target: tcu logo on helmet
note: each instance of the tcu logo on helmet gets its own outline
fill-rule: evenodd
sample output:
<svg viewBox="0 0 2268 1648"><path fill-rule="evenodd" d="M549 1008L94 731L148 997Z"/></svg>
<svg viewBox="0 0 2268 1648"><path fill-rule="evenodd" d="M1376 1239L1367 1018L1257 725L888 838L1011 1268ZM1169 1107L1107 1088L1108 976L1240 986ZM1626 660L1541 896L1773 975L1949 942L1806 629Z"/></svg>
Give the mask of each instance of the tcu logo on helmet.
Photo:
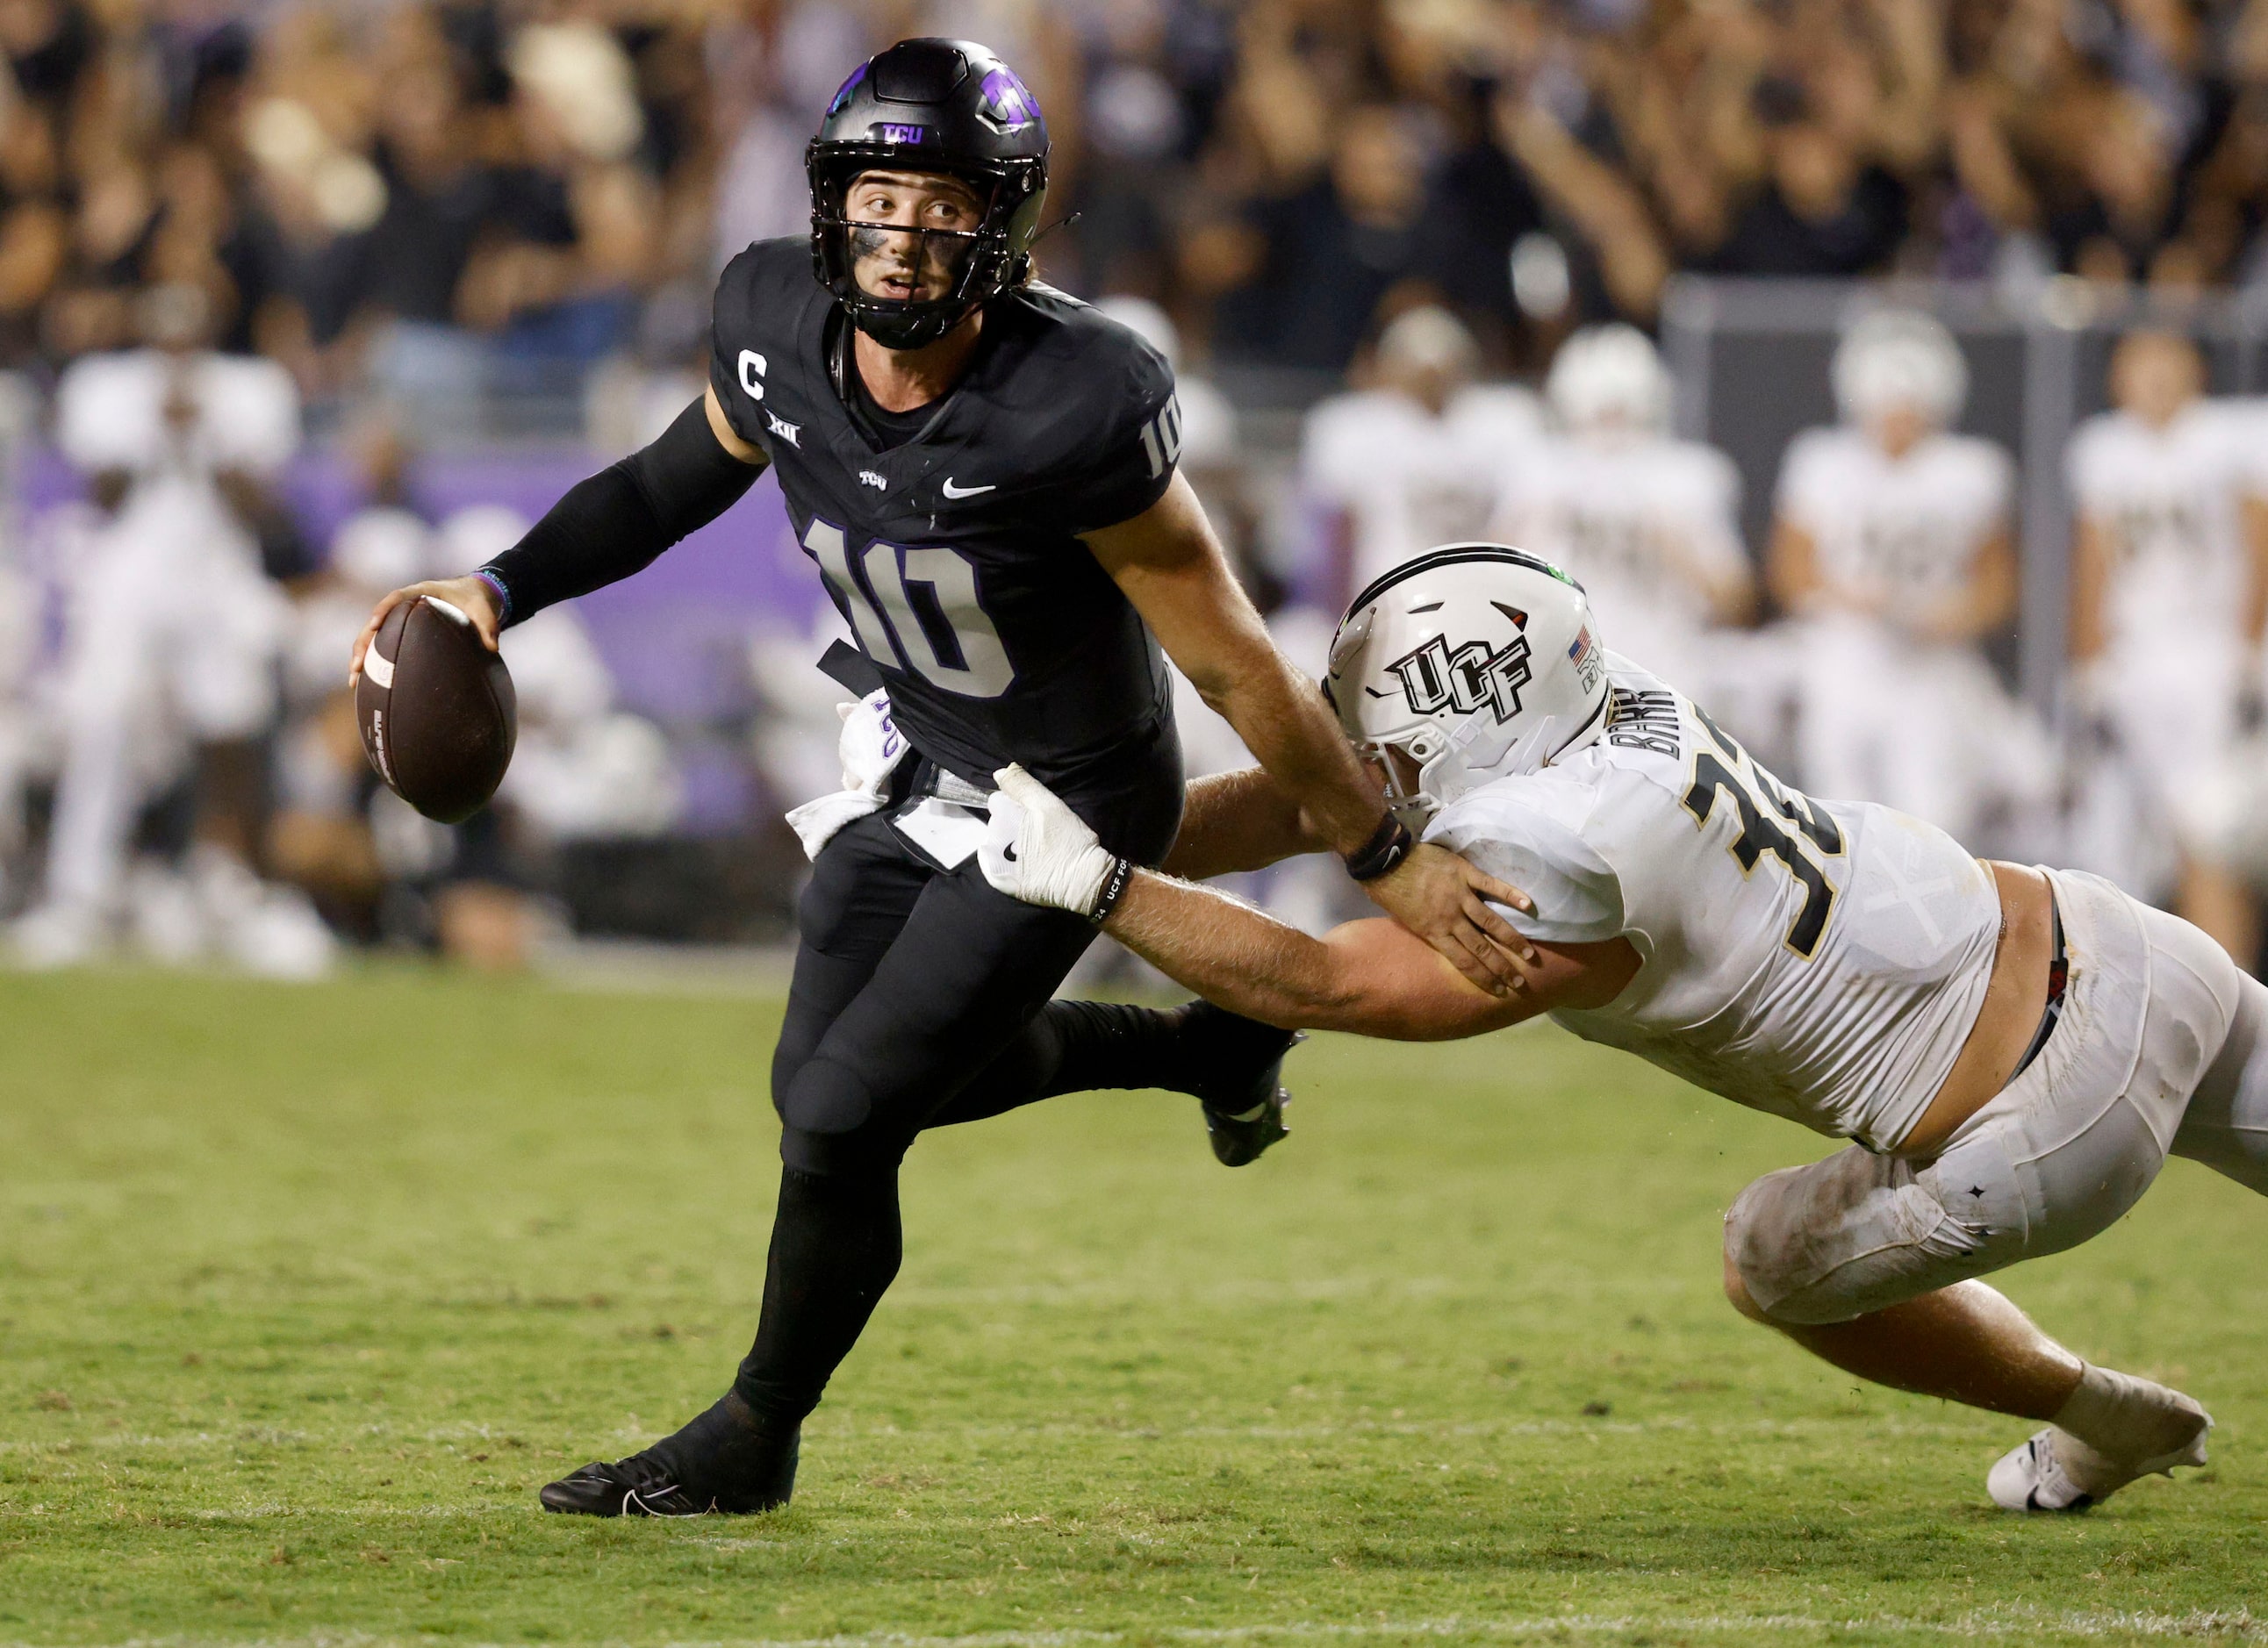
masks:
<svg viewBox="0 0 2268 1648"><path fill-rule="evenodd" d="M988 71L981 83L980 118L1002 133L1015 132L1041 120L1037 101L1014 72L1003 65Z"/></svg>
<svg viewBox="0 0 2268 1648"><path fill-rule="evenodd" d="M1490 707L1498 725L1512 719L1521 710L1520 689L1531 681L1529 644L1524 636L1517 636L1497 651L1477 639L1450 650L1445 638L1437 636L1387 667L1400 680L1411 711L1428 716L1448 707L1467 714Z"/></svg>

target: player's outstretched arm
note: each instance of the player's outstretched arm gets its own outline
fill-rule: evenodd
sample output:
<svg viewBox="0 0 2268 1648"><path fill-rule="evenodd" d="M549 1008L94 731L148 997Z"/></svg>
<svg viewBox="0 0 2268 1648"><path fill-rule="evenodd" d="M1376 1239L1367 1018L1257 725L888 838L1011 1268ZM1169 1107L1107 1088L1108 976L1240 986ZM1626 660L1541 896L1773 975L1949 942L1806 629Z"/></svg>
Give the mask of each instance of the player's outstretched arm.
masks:
<svg viewBox="0 0 2268 1648"><path fill-rule="evenodd" d="M1583 953L1608 946L1535 945L1507 993L1487 991L1464 977L1431 946L1390 917L1375 917L1346 923L1317 939L1219 891L1143 870L1103 923L1103 930L1186 988L1234 1012L1287 1029L1332 1029L1396 1041L1443 1041L1477 1035L1537 1016L1585 989L1593 967Z"/></svg>
<svg viewBox="0 0 2268 1648"><path fill-rule="evenodd" d="M1329 843L1312 830L1298 800L1263 769L1254 768L1195 779L1187 784L1182 824L1174 842L1160 868L1169 875L1193 880L1263 868L1293 855L1329 850Z"/></svg>
<svg viewBox="0 0 2268 1648"><path fill-rule="evenodd" d="M1084 539L1207 703L1230 722L1285 797L1297 803L1307 832L1341 856L1354 859L1378 839L1386 815L1380 789L1361 769L1322 695L1282 657L1237 581L1187 479L1177 475L1158 503L1129 521L1085 534ZM1484 990L1508 990L1528 943L1489 906L1479 872L1444 849L1418 846L1396 868L1363 884L1373 898ZM1506 901L1524 908L1524 895L1513 894Z"/></svg>
<svg viewBox="0 0 2268 1648"><path fill-rule="evenodd" d="M497 650L500 629L547 607L633 575L691 532L718 518L746 492L769 462L763 452L734 432L712 388L687 408L654 442L573 487L515 546L469 577L405 587L383 597L352 646L350 681L358 677L368 645L388 610L420 594L437 595L469 614L488 648Z"/></svg>
<svg viewBox="0 0 2268 1648"><path fill-rule="evenodd" d="M1138 870L1102 848L1090 828L1035 778L1014 767L1001 770L980 864L991 886L1020 900L1082 913L1182 985L1230 1010L1284 1028L1331 1028L1399 1041L1443 1040L1478 1034L1560 1006L1594 1006L1613 998L1635 970L1635 953L1624 941L1570 945L1535 944L1508 993L1495 994L1473 984L1417 936L1390 919L1349 923L1318 940L1226 895L1154 872Z"/></svg>

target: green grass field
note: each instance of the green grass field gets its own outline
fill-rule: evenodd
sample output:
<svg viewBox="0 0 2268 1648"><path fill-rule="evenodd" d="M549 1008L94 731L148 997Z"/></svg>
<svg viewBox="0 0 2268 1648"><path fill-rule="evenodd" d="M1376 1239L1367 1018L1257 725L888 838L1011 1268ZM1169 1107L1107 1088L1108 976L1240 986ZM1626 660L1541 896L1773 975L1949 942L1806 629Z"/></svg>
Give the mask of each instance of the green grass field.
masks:
<svg viewBox="0 0 2268 1648"><path fill-rule="evenodd" d="M1295 1137L1252 1170L1217 1168L1189 1101L1145 1094L1079 1097L924 1139L908 1167L906 1271L806 1432L799 1498L780 1515L675 1523L593 1523L539 1514L534 1490L567 1468L635 1447L714 1398L752 1331L777 1165L763 1074L777 1010L761 1000L626 995L383 971L315 989L130 975L0 979L0 1643L664 1643L943 1639L990 1644L1482 1641L1746 1642L2268 1638L2268 1208L2178 1161L2135 1217L2088 1249L2017 1272L2009 1290L2086 1352L2183 1383L2218 1415L2213 1468L2139 1487L2088 1518L2025 1522L1990 1510L1983 1470L2026 1426L1851 1385L1735 1318L1716 1294L1718 1213L1749 1177L1820 1145L1545 1027L1419 1050L1323 1037L1294 1058Z"/></svg>

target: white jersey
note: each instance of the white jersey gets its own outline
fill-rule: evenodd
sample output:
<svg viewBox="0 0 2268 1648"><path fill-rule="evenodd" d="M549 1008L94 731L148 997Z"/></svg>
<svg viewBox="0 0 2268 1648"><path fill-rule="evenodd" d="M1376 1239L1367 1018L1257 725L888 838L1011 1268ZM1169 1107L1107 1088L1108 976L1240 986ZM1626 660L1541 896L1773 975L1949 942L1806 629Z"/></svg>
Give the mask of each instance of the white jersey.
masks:
<svg viewBox="0 0 2268 1648"><path fill-rule="evenodd" d="M1594 611L1611 617L1606 636L1615 651L1670 673L1669 656L1683 654L1687 637L1712 625L1705 580L1744 573L1749 566L1735 519L1741 489L1737 468L1725 454L1699 443L1649 436L1610 443L1562 437L1543 439L1521 463L1497 524L1498 536L1556 563L1583 585Z"/></svg>
<svg viewBox="0 0 2268 1648"><path fill-rule="evenodd" d="M1552 1015L1580 1037L1626 1049L1724 1098L1880 1149L1902 1139L1945 1081L1981 1008L1992 965L2001 911L1991 874L1942 830L1878 805L1815 801L1787 790L1661 679L1609 654L1609 725L1593 746L1535 775L1496 780L1445 807L1426 835L1531 895L1536 914L1510 918L1533 938L1567 943L1628 938L1644 965L1609 1005Z"/></svg>
<svg viewBox="0 0 2268 1648"><path fill-rule="evenodd" d="M1542 421L1533 394L1513 386L1476 386L1458 393L1438 419L1406 394L1381 390L1343 394L1320 403L1307 415L1300 460L1301 485L1310 500L1347 511L1353 531L1351 587L1359 588L1381 573L1439 543L1474 541L1484 536L1513 466L1539 437Z"/></svg>
<svg viewBox="0 0 2268 1648"><path fill-rule="evenodd" d="M2185 648L2208 637L2235 639L2242 614L2247 569L2239 502L2245 494L2265 491L2257 428L2221 404L2192 403L2161 430L2118 410L2100 414L2083 423L2066 452L2066 478L2078 508L2101 532L2111 563L2103 606L2112 647Z"/></svg>
<svg viewBox="0 0 2268 1648"><path fill-rule="evenodd" d="M1827 584L1885 602L1892 613L1917 610L1959 591L1984 545L2007 525L2012 498L2013 467L2004 449L1978 437L1932 433L1895 460L1860 430L1839 427L1807 430L1792 441L1783 464L1776 499L1779 516L1807 533L1815 543L1817 572Z"/></svg>

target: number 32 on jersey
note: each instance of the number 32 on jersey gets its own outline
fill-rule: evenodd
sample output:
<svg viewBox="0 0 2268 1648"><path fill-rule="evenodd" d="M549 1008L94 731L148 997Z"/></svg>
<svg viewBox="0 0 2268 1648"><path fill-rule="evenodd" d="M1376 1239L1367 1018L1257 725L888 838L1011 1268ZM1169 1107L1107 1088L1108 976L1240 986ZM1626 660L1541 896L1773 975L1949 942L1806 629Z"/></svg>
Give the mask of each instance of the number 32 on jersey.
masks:
<svg viewBox="0 0 2268 1648"><path fill-rule="evenodd" d="M1742 830L1727 845L1746 877L1767 853L1779 860L1805 893L1804 901L1785 938L1786 947L1807 960L1815 955L1832 911L1837 890L1802 843L1828 857L1841 857L1845 848L1839 827L1807 798L1785 787L1697 706L1695 717L1714 748L1697 744L1692 778L1682 803L1700 827L1708 824L1721 794L1737 811Z"/></svg>
<svg viewBox="0 0 2268 1648"><path fill-rule="evenodd" d="M971 697L997 698L1011 687L1015 673L996 627L979 604L973 565L957 551L940 546L903 547L876 540L853 553L842 527L814 517L802 541L847 610L863 650L876 661L917 673L940 688Z"/></svg>

